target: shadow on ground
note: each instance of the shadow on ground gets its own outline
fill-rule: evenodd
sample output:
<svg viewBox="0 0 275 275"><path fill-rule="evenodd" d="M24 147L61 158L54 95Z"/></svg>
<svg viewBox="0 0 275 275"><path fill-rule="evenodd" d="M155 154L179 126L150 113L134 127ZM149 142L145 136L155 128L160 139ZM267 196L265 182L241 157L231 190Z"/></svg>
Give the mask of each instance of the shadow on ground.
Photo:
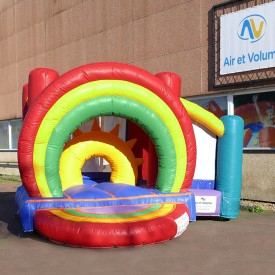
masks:
<svg viewBox="0 0 275 275"><path fill-rule="evenodd" d="M34 232L24 233L21 224L20 218L17 214L18 210L15 201L15 192L0 192L0 239L4 239L7 238L9 234L15 235L16 237L21 238L29 238L34 239L38 241L43 241L41 242L47 241Z"/></svg>
<svg viewBox="0 0 275 275"><path fill-rule="evenodd" d="M15 192L0 192L0 237L2 237L2 234L8 234L4 232L7 230L3 230L4 224L7 224L7 228L10 233L18 236L22 230L22 229L19 218L17 216L17 207L15 203Z"/></svg>

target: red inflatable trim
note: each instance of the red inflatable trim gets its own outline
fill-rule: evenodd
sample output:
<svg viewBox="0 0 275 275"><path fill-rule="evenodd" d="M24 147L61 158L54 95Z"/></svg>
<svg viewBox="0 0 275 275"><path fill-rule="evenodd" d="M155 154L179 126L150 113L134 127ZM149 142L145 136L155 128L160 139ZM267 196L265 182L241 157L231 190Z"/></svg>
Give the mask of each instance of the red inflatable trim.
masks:
<svg viewBox="0 0 275 275"><path fill-rule="evenodd" d="M177 226L174 220L180 217L186 212L189 216L189 211L185 204L177 204L175 210L165 216L154 218L150 220L119 223L104 223L80 222L63 219L49 212L49 210L40 210L35 213L34 221L35 229L43 236L55 242L79 247L102 248L116 247L137 246L145 244L157 243L166 241L175 237L177 233Z"/></svg>
<svg viewBox="0 0 275 275"><path fill-rule="evenodd" d="M31 106L36 100L36 99L46 87L56 79L57 79L59 75L57 71L51 69L41 68L36 68L30 72L29 77L28 88L29 86L28 95L28 105Z"/></svg>

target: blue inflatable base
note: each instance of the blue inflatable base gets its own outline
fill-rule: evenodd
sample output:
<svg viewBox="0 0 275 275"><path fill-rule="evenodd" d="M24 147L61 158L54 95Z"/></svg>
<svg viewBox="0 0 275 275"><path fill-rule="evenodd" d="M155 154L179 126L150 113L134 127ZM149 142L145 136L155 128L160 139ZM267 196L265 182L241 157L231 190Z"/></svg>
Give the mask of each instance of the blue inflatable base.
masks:
<svg viewBox="0 0 275 275"><path fill-rule="evenodd" d="M215 181L213 180L197 179L193 179L192 184L190 188L191 189L200 189L213 190L215 187Z"/></svg>
<svg viewBox="0 0 275 275"><path fill-rule="evenodd" d="M31 198L28 194L24 186L20 186L17 190L16 195L16 203L18 207L22 225L24 232L30 232L34 230L34 216L36 211L42 209L80 208L87 207L109 206L124 205L142 205L163 203L167 203L171 202L176 203L185 203L190 211L190 221L196 221L196 213L195 198L192 192L180 193L163 193L155 189L147 189L131 185L106 182L98 183L90 181L81 185L72 187L64 191L64 197L54 198Z"/></svg>

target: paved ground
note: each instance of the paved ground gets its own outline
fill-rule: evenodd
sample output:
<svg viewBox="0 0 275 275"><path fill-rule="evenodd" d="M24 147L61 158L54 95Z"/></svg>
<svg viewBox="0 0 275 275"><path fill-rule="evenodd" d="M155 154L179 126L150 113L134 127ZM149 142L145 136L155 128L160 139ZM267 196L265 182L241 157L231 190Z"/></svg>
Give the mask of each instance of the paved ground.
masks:
<svg viewBox="0 0 275 275"><path fill-rule="evenodd" d="M17 236L21 230L20 221L12 216L16 213L16 207L14 201L15 191L18 185L0 183L0 275L27 274L52 274L122 274L126 275L145 274L156 274L160 275L165 274L245 274L258 275L275 274L275 214L242 212L239 218L229 221L220 221L208 219L194 222L189 225L187 230L180 237L164 243L131 248L93 249L74 248L52 243L34 233L24 235L20 240Z"/></svg>

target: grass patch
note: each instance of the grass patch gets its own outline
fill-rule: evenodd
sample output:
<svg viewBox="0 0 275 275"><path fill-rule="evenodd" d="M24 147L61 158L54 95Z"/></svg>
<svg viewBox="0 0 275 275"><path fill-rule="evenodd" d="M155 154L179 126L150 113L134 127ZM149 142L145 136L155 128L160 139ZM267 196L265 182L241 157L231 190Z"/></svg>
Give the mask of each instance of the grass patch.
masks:
<svg viewBox="0 0 275 275"><path fill-rule="evenodd" d="M20 176L16 175L6 175L0 174L0 183L2 182L6 182L17 183L21 182L21 180Z"/></svg>
<svg viewBox="0 0 275 275"><path fill-rule="evenodd" d="M265 209L259 206L252 206L248 208L248 211L254 213L260 213L265 212Z"/></svg>
<svg viewBox="0 0 275 275"><path fill-rule="evenodd" d="M254 213L261 213L266 212L266 210L263 206L257 205L253 205L251 202L251 205L241 205L240 210L242 211Z"/></svg>

